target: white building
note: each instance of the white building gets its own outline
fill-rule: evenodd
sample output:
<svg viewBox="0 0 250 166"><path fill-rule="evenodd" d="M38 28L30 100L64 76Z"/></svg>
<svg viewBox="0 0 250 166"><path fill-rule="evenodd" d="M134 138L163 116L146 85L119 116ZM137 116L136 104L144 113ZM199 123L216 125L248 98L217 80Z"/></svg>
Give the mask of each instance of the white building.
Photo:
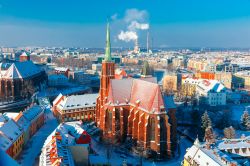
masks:
<svg viewBox="0 0 250 166"><path fill-rule="evenodd" d="M102 64L92 64L92 70L97 71L101 71L102 67Z"/></svg>
<svg viewBox="0 0 250 166"><path fill-rule="evenodd" d="M188 148L186 153L184 156L184 161L183 165L186 166L238 166L239 164L229 156L221 151L214 147L207 148L207 146L203 144L200 144L198 139L196 139L193 146L190 148Z"/></svg>
<svg viewBox="0 0 250 166"><path fill-rule="evenodd" d="M227 94L225 86L223 84L216 80L213 80L199 79L188 78L184 80L184 84L185 83L191 84L195 86L195 90L196 96L200 102L201 103L207 104L211 106L226 105Z"/></svg>
<svg viewBox="0 0 250 166"><path fill-rule="evenodd" d="M226 105L226 90L225 86L218 81L216 80L200 80L197 85L196 89L196 93L199 99L200 99L204 98L206 103L207 104L211 106Z"/></svg>

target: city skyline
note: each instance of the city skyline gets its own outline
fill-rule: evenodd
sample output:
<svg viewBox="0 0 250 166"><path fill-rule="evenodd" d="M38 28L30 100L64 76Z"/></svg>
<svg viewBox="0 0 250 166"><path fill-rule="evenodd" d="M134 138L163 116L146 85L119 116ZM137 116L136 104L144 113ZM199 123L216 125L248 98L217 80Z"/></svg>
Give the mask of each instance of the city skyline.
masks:
<svg viewBox="0 0 250 166"><path fill-rule="evenodd" d="M24 3L14 0L9 1L0 1L0 33L1 35L0 46L51 46L82 47L96 47L103 48L105 42L102 37L105 33L105 24L108 17L111 25L111 35L112 47L132 47L134 44L133 39L129 40L125 36L132 33L125 33L131 31L137 33L139 44L146 47L146 41L147 31L150 31L150 38L153 38L153 43L154 47L224 47L228 48L232 47L249 48L250 42L250 12L248 8L250 1L244 0L239 3L232 1L224 1L216 2L216 0L200 2L196 0L181 3L168 1L161 2L160 0L143 2L142 1L126 2L117 2L113 0L102 2L93 1L91 2L84 2L76 0L71 3L64 1L59 2L55 1L51 2L47 0L42 2L34 2L29 0ZM123 36L119 36L123 32Z"/></svg>

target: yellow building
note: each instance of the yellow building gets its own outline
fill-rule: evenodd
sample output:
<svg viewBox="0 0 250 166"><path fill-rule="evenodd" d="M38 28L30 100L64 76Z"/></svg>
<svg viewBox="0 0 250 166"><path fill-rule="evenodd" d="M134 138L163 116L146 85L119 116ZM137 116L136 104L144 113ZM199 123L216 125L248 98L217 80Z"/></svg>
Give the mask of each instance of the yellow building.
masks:
<svg viewBox="0 0 250 166"><path fill-rule="evenodd" d="M173 67L177 68L180 67L184 67L184 62L183 58L175 58L172 60L173 66Z"/></svg>
<svg viewBox="0 0 250 166"><path fill-rule="evenodd" d="M182 81L181 91L183 96L194 96L196 92L196 87L198 79L188 78L184 79Z"/></svg>
<svg viewBox="0 0 250 166"><path fill-rule="evenodd" d="M232 73L226 72L217 72L219 73L215 73L215 80L216 80L222 83L226 88L231 89L232 87Z"/></svg>
<svg viewBox="0 0 250 166"><path fill-rule="evenodd" d="M15 141L14 143L13 141L13 158L17 158L17 157L20 153L22 150L24 143L24 134L22 133Z"/></svg>
<svg viewBox="0 0 250 166"><path fill-rule="evenodd" d="M204 71L208 65L207 61L206 61L202 59L189 59L187 64L187 68L192 70L199 71Z"/></svg>
<svg viewBox="0 0 250 166"><path fill-rule="evenodd" d="M248 71L240 71L242 72L238 72L234 74L233 79L233 88L244 88L248 90L250 90L250 72Z"/></svg>
<svg viewBox="0 0 250 166"><path fill-rule="evenodd" d="M16 158L20 153L23 147L24 143L24 133L22 128L12 119L6 116L2 115L0 117L0 132L2 133L8 138L12 145L9 148L8 153L11 157Z"/></svg>
<svg viewBox="0 0 250 166"><path fill-rule="evenodd" d="M164 75L163 82L163 90L166 92L176 92L178 88L178 86L177 75L166 75L165 77Z"/></svg>

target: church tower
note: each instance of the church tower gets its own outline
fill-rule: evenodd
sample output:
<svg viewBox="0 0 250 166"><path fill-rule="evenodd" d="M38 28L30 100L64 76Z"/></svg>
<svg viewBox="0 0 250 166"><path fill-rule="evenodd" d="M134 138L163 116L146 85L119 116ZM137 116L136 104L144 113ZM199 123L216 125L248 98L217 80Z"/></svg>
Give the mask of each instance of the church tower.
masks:
<svg viewBox="0 0 250 166"><path fill-rule="evenodd" d="M96 115L96 120L97 124L101 129L104 127L103 119L101 118L103 113L103 105L104 105L106 101L106 97L108 96L108 91L110 80L110 79L114 79L115 71L115 64L113 60L112 62L111 51L110 37L110 33L109 22L107 25L106 39L106 43L105 56L103 61L102 62L102 69L100 81L100 87L99 96L97 100Z"/></svg>
<svg viewBox="0 0 250 166"><path fill-rule="evenodd" d="M108 89L110 81L110 79L114 79L115 71L115 64L113 60L112 62L111 53L110 35L109 23L108 22L107 27L106 42L105 57L103 61L102 62L102 67L101 80L100 93L100 97L102 101L101 102L103 105L103 102L108 95Z"/></svg>

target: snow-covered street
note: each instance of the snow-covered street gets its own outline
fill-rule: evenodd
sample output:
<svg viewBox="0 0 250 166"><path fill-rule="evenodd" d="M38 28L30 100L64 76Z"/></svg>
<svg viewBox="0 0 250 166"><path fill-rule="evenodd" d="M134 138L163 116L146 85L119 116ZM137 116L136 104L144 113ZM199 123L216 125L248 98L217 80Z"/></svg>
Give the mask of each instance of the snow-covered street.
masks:
<svg viewBox="0 0 250 166"><path fill-rule="evenodd" d="M45 123L37 132L28 142L23 149L20 156L18 160L18 163L23 166L29 166L36 165L36 159L39 155L43 146L45 140L58 125L58 123L57 121L50 110L46 110L45 113Z"/></svg>

